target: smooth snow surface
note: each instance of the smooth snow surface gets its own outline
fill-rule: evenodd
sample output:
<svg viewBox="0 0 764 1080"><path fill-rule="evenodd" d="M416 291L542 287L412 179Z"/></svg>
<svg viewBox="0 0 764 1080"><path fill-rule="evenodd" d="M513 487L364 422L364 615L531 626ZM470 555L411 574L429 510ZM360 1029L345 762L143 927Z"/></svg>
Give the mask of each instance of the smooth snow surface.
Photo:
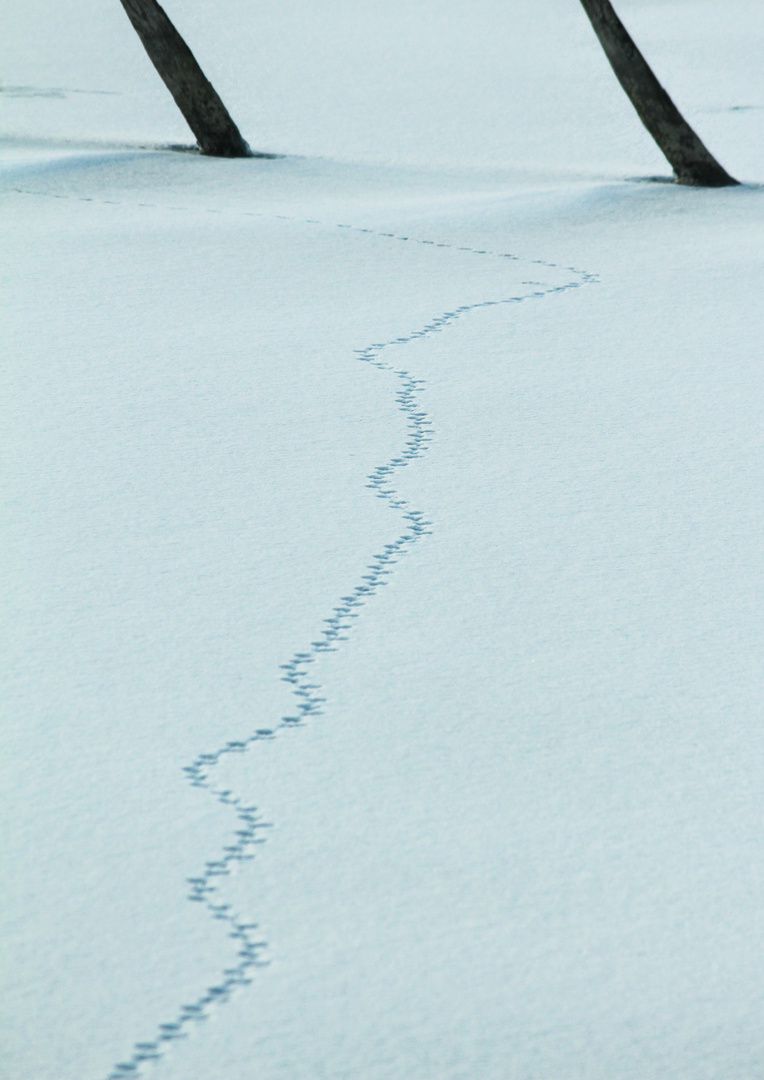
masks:
<svg viewBox="0 0 764 1080"><path fill-rule="evenodd" d="M253 146L283 156L230 163L170 150L191 140L117 3L10 1L2 50L2 391L5 510L2 577L6 616L0 1076L13 1080L677 1080L748 1080L764 1076L764 509L764 265L764 11L742 0L623 0L617 7L688 118L743 187L710 192L645 181L668 170L631 112L575 0L382 3L165 4Z"/></svg>

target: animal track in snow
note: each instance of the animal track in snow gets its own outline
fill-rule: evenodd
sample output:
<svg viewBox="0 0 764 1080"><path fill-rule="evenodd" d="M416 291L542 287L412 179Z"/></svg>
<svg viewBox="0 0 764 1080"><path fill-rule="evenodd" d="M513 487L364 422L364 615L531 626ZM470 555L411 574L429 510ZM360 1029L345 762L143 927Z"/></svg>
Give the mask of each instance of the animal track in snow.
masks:
<svg viewBox="0 0 764 1080"><path fill-rule="evenodd" d="M270 727L260 727L242 739L230 740L213 751L200 754L183 769L190 784L207 792L234 813L238 827L216 858L208 860L197 876L188 879L190 901L204 905L213 918L227 925L229 937L238 943L237 962L222 971L220 979L192 1002L182 1005L174 1018L158 1025L154 1039L135 1043L130 1057L114 1065L106 1080L140 1076L142 1064L159 1059L170 1043L183 1037L191 1025L204 1019L212 1006L224 1003L235 989L250 984L254 969L267 963L262 956L268 944L257 935L257 924L246 921L224 900L223 883L236 863L251 860L269 825L259 817L256 805L247 805L231 790L214 784L215 769L228 755L248 753L257 743L273 739L286 728L298 728L323 713L322 686L311 677L312 664L325 653L337 651L340 643L346 640L360 611L387 581L399 559L429 532L430 523L422 512L401 497L393 483L395 474L425 454L430 436L430 420L418 401L425 382L388 358L391 351L440 332L472 311L515 304L573 290L597 280L593 274L542 260L523 260L517 255L440 242L341 223L337 227L354 232L489 257L517 261L569 273L573 279L564 284L551 286L531 279L522 283L534 290L523 294L465 304L440 314L429 323L407 335L369 345L355 352L359 361L392 375L396 384L396 404L407 420L407 439L398 454L369 473L367 486L395 512L403 522L403 531L373 556L359 582L337 602L316 638L282 665L283 680L289 684L297 707ZM325 224L313 219L238 210L237 216L273 217L302 224ZM19 194L42 195L46 193L15 189ZM74 196L79 201L114 202ZM164 208L195 212L192 208Z"/></svg>

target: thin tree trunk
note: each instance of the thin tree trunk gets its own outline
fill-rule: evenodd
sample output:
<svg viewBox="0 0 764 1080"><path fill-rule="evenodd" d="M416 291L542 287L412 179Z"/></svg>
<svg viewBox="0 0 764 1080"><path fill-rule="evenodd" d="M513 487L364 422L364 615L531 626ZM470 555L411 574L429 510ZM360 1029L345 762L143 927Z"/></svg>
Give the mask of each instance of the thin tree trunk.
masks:
<svg viewBox="0 0 764 1080"><path fill-rule="evenodd" d="M643 123L671 165L678 183L705 186L723 186L738 184L714 158L694 131L685 120L650 68L615 12L609 0L580 0L585 10L617 78L634 106Z"/></svg>
<svg viewBox="0 0 764 1080"><path fill-rule="evenodd" d="M251 151L215 90L202 71L192 53L160 5L154 0L121 0L122 5L156 69L167 87L195 136L202 154L232 157L253 156Z"/></svg>

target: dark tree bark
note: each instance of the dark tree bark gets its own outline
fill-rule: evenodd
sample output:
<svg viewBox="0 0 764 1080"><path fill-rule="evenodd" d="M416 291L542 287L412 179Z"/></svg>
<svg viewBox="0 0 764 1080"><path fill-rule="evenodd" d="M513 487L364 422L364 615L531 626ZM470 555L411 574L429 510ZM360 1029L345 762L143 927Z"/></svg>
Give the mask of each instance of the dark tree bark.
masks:
<svg viewBox="0 0 764 1080"><path fill-rule="evenodd" d="M154 0L121 0L122 5L156 69L170 92L196 138L201 152L210 155L233 157L253 156L251 151L215 90L202 71L192 53L160 5Z"/></svg>
<svg viewBox="0 0 764 1080"><path fill-rule="evenodd" d="M585 10L617 78L634 106L643 123L671 165L678 183L703 186L723 186L738 184L714 158L694 131L685 120L650 68L615 12L609 0L580 0Z"/></svg>

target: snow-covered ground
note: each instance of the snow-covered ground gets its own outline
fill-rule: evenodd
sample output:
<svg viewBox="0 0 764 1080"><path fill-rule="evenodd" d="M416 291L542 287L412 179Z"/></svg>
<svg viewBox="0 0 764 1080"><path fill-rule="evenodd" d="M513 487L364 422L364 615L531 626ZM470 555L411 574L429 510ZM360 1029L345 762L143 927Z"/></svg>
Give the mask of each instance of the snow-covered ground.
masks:
<svg viewBox="0 0 764 1080"><path fill-rule="evenodd" d="M691 122L743 187L710 192L647 181L669 172L617 85L576 0L385 1L166 3L251 144L278 158L220 162L161 148L191 139L117 2L10 0L2 42L1 143L5 678L0 1076L9 1080L251 1080L747 1080L764 1075L764 509L764 263L764 10L745 0L621 0L618 9Z"/></svg>

